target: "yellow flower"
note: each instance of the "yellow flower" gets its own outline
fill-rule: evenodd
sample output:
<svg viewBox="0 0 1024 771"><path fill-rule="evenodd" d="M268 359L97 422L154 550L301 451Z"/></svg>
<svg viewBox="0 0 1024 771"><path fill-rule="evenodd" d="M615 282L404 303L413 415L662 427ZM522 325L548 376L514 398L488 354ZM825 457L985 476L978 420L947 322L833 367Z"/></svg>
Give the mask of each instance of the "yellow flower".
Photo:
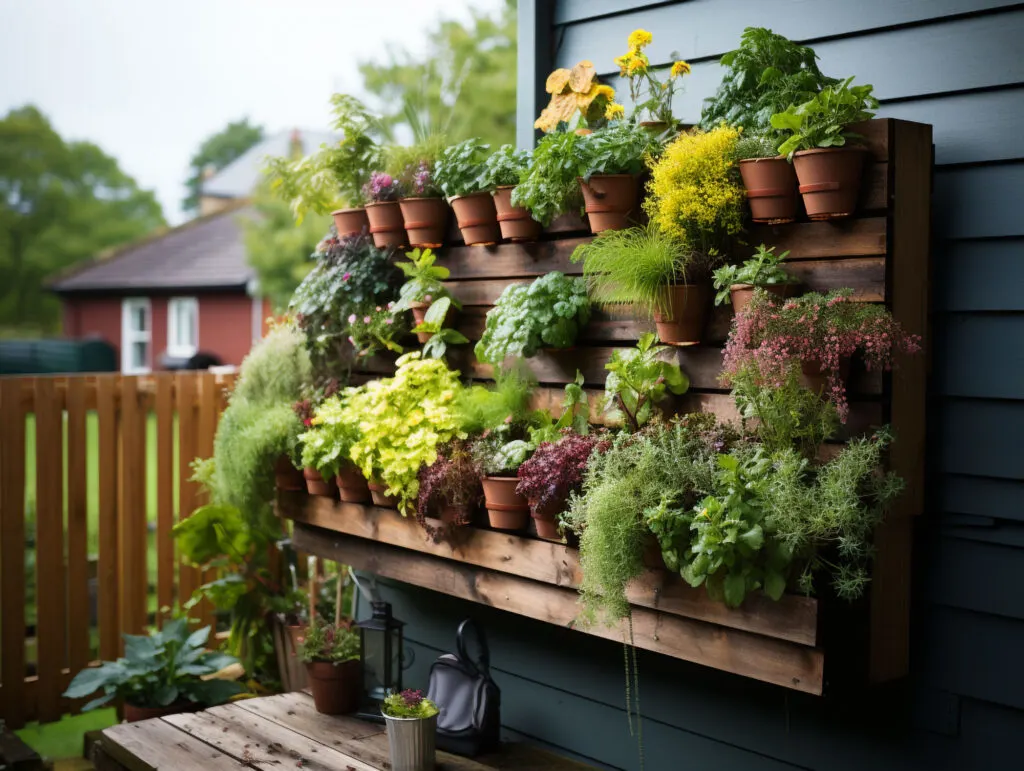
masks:
<svg viewBox="0 0 1024 771"><path fill-rule="evenodd" d="M640 54L632 58L627 67L627 75L631 76L646 74L648 63L647 57L642 54Z"/></svg>
<svg viewBox="0 0 1024 771"><path fill-rule="evenodd" d="M603 84L596 85L596 89L593 98L604 97L609 100L613 100L615 96L615 90L610 86Z"/></svg>
<svg viewBox="0 0 1024 771"><path fill-rule="evenodd" d="M627 42L631 49L638 51L651 43L653 39L652 34L642 29L635 29L629 36Z"/></svg>
<svg viewBox="0 0 1024 771"><path fill-rule="evenodd" d="M626 75L627 73L629 63L633 57L633 53L632 51L614 59L614 63L619 67L622 75Z"/></svg>
<svg viewBox="0 0 1024 771"><path fill-rule="evenodd" d="M611 120L623 117L625 112L623 105L612 102L607 107L605 111L605 119Z"/></svg>
<svg viewBox="0 0 1024 771"><path fill-rule="evenodd" d="M685 61L680 60L673 63L671 67L670 74L673 78L682 75L690 74L691 68L689 64Z"/></svg>

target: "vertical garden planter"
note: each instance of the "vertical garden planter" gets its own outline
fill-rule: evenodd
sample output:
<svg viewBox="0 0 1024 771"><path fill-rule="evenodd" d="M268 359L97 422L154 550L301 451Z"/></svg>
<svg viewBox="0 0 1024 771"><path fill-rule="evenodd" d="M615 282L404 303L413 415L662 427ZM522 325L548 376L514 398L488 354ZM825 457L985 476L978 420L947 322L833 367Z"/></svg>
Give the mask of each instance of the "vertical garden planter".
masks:
<svg viewBox="0 0 1024 771"><path fill-rule="evenodd" d="M365 208L359 208L353 208L337 210L332 212L335 226L339 238L361 234L368 231L370 226Z"/></svg>
<svg viewBox="0 0 1024 771"><path fill-rule="evenodd" d="M593 175L587 183L581 177L580 184L591 229L595 234L608 230L620 230L630 226L630 218L637 206L638 188L638 178L629 174L616 174L614 175Z"/></svg>
<svg viewBox="0 0 1024 771"><path fill-rule="evenodd" d="M792 222L796 219L798 207L797 196L797 178L793 166L783 156L774 158L750 158L739 161L739 168L751 210L752 221L760 223L779 224Z"/></svg>
<svg viewBox="0 0 1024 771"><path fill-rule="evenodd" d="M402 213L408 244L414 248L439 248L443 244L448 225L450 206L441 198L414 197L402 199L398 202Z"/></svg>
<svg viewBox="0 0 1024 771"><path fill-rule="evenodd" d="M511 195L516 186L498 186L494 194L494 201L502 238L507 241L514 242L525 242L538 240L542 231L542 225L534 219L524 207L512 206Z"/></svg>
<svg viewBox="0 0 1024 771"><path fill-rule="evenodd" d="M336 480L340 499L345 502L356 503L365 503L371 500L371 494L366 479L357 467L347 464L337 473Z"/></svg>
<svg viewBox="0 0 1024 771"><path fill-rule="evenodd" d="M530 512L527 500L516 492L519 480L515 477L484 476L481 480L485 498L485 505L491 527L501 530L516 531L524 529L528 523Z"/></svg>
<svg viewBox="0 0 1024 771"><path fill-rule="evenodd" d="M489 245L497 243L501 237L494 200L491 194L487 192L481 192L452 198L450 202L455 213L464 242L468 245Z"/></svg>
<svg viewBox="0 0 1024 771"><path fill-rule="evenodd" d="M701 341L707 313L712 297L712 290L709 284L679 284L666 287L668 309L666 314L654 313L654 320L660 341L667 344L679 346L698 345Z"/></svg>
<svg viewBox="0 0 1024 771"><path fill-rule="evenodd" d="M405 246L408 241L400 204L396 201L367 203L366 210L369 226L369 231L373 238L375 246L379 248L400 248Z"/></svg>
<svg viewBox="0 0 1024 771"><path fill-rule="evenodd" d="M794 154L793 163L804 205L809 218L813 220L824 220L848 217L856 212L865 164L868 154L867 149L858 146L835 148L821 148L799 151Z"/></svg>
<svg viewBox="0 0 1024 771"><path fill-rule="evenodd" d="M355 713L359 706L361 682L361 667L358 659L335 664L328 661L314 661L307 664L309 682L316 710L325 715L338 715Z"/></svg>
<svg viewBox="0 0 1024 771"><path fill-rule="evenodd" d="M317 469L306 467L303 472L309 494L314 495L328 497L334 497L337 491L337 486L334 478L324 479Z"/></svg>

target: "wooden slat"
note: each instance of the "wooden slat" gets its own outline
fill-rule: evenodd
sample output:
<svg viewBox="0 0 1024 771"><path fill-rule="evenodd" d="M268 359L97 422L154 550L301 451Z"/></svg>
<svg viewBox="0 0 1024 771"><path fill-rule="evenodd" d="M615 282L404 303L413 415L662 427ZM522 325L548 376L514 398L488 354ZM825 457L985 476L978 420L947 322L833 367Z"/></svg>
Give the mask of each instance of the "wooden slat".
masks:
<svg viewBox="0 0 1024 771"><path fill-rule="evenodd" d="M86 425L86 385L83 379L69 379L66 392L67 414L67 488L68 615L68 667L74 672L80 671L91 659L90 644L88 538L87 440ZM75 711L79 709L82 704L75 704Z"/></svg>
<svg viewBox="0 0 1024 771"><path fill-rule="evenodd" d="M120 375L105 375L97 378L97 415L99 460L98 585L107 590L98 592L99 652L102 660L112 660L118 657L121 643L118 580L119 571L118 528L118 445L119 423L115 402Z"/></svg>
<svg viewBox="0 0 1024 771"><path fill-rule="evenodd" d="M789 251L788 261L811 259L886 255L887 220L883 216L826 222L812 222L773 226L769 225L754 226L746 238L748 244L755 245L762 243L773 246L778 254Z"/></svg>
<svg viewBox="0 0 1024 771"><path fill-rule="evenodd" d="M22 385L19 379L0 377L0 505L0 621L2 628L0 639L0 680L3 684L3 696L0 700L0 716L11 729L23 727L26 702L24 686L25 668L25 455L25 410L22 398Z"/></svg>
<svg viewBox="0 0 1024 771"><path fill-rule="evenodd" d="M296 523L293 538L297 548L385 577L561 626L575 625L578 608L576 591L478 568L471 568L458 563ZM805 692L821 694L823 655L821 650L636 607L633 611L633 640L636 647ZM623 641L623 630L595 625L578 631L619 642Z"/></svg>
<svg viewBox="0 0 1024 771"><path fill-rule="evenodd" d="M239 771L239 762L206 743L192 737L169 723L157 719L118 725L104 730L100 741L103 750L128 771L156 771L160 770L187 771Z"/></svg>
<svg viewBox="0 0 1024 771"><path fill-rule="evenodd" d="M343 740L359 739L386 732L383 725L370 723L348 716L330 716L317 712L310 694L300 691L297 691L254 699L242 700L236 703L236 707L265 719L281 724L310 739L326 736Z"/></svg>
<svg viewBox="0 0 1024 771"><path fill-rule="evenodd" d="M35 378L36 516L36 540L37 670L39 678L38 710L41 723L55 721L61 717L59 672L66 666L66 605L63 532L63 406L59 400L52 381L45 377Z"/></svg>
<svg viewBox="0 0 1024 771"><path fill-rule="evenodd" d="M200 373L198 377L199 391L199 404L197 430L196 457L208 458L213 455L214 436L216 428L218 405L222 394L212 373ZM197 614L201 625L214 625L214 606L205 597L197 608ZM197 505L209 504L209 494L201 488L197 493ZM215 580L217 571L209 570L201 574L199 580L203 583Z"/></svg>
<svg viewBox="0 0 1024 771"><path fill-rule="evenodd" d="M171 531L174 524L173 434L174 422L172 394L173 376L169 373L161 373L156 376L155 412L156 416L156 489L157 515L155 544L157 557L157 617L159 626L165 617L163 609L172 607L174 600L175 568L174 559L174 543Z"/></svg>
<svg viewBox="0 0 1024 771"><path fill-rule="evenodd" d="M178 521L190 516L196 505L197 486L190 480L192 473L190 465L196 456L197 430L197 411L195 402L197 394L195 372L179 372L176 378L177 393L176 400L178 419L179 448L178 459L179 488L178 505ZM187 602L198 585L198 570L182 563L179 567L179 575L177 599L179 603Z"/></svg>
<svg viewBox="0 0 1024 771"><path fill-rule="evenodd" d="M121 379L121 507L120 516L121 574L119 586L121 591L121 621L123 634L143 634L146 622L148 577L146 567L147 545L145 413L140 409L136 377L128 376Z"/></svg>
<svg viewBox="0 0 1024 771"><path fill-rule="evenodd" d="M414 519L400 517L392 510L339 502L300 493L281 493L278 511L291 519L337 532L562 587L578 588L582 575L576 549L560 544L471 527L458 530L451 539L436 544L429 539ZM703 589L693 589L676 576L667 575L664 571L649 570L627 588L631 604L811 646L816 644L817 622L817 601L789 594L778 602L752 595L740 609L729 609L724 604L710 600Z"/></svg>

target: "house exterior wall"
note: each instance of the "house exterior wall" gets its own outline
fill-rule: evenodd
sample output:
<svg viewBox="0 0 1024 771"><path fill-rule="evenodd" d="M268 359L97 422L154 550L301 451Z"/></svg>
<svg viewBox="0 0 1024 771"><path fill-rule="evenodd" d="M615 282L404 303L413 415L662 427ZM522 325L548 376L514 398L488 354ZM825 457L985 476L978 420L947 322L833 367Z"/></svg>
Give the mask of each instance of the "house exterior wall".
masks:
<svg viewBox="0 0 1024 771"><path fill-rule="evenodd" d="M609 75L629 33L638 26L653 32L652 62L667 62L673 48L694 65L676 113L691 121L720 78L717 58L736 46L744 26L763 26L815 47L825 73L873 83L883 105L878 115L933 124L936 158L933 219L933 370L929 386L929 494L924 515L916 522L913 578L911 675L908 680L853 696L815 698L640 651L639 686L645 765L648 770L707 769L861 771L1012 768L1021 765L1016 739L1024 728L1024 601L1018 588L1024 573L1024 304L1024 227L1019 194L1024 188L1024 61L1017 42L1024 36L1024 11L1016 4L978 0L816 0L688 0L679 3L636 0L520 0L519 139L524 146L533 141L532 123L544 99L543 80L550 69L588 58ZM508 734L544 743L615 768L639 769L636 743L626 729L622 646L397 583L379 587L403 621L415 657L405 681L424 686L435 656L454 649L455 626L468 615L481 620L490 636L492 669L503 694L503 723Z"/></svg>

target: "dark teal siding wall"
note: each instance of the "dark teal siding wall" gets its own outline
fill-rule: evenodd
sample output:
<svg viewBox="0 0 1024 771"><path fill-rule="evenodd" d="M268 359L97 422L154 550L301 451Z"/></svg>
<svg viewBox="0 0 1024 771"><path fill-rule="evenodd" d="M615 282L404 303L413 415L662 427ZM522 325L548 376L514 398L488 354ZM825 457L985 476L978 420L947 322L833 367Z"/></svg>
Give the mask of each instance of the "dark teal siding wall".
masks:
<svg viewBox="0 0 1024 771"><path fill-rule="evenodd" d="M934 350L930 405L928 510L916 532L912 675L909 682L865 704L822 701L646 653L639 660L647 769L815 769L819 771L1024 768L1018 737L1024 729L1024 348L1024 4L975 0L704 0L653 3L640 0L521 0L521 25L535 45L521 51L520 78L536 84L552 68L589 58L607 75L629 32L641 26L655 33L652 61L667 62L673 49L695 65L677 112L692 121L720 78L719 55L735 46L745 25L762 25L815 46L825 72L873 83L883 103L881 115L934 124L936 160L934 214ZM406 621L417 657L410 677L424 684L430 661L451 644L458 620L472 614L488 625L508 730L620 768L639 767L624 713L622 646L407 587L381 587ZM543 95L521 88L519 126L525 142Z"/></svg>

